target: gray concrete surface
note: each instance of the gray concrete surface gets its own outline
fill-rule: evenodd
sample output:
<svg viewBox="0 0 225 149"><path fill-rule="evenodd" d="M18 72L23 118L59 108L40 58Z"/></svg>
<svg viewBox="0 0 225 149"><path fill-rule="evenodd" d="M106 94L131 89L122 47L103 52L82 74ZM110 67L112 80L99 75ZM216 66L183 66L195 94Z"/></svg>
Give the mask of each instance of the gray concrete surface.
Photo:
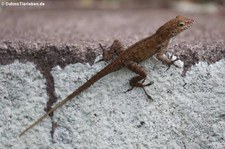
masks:
<svg viewBox="0 0 225 149"><path fill-rule="evenodd" d="M148 60L142 63L148 73L148 81L155 81L154 85L146 88L148 92L154 98L154 102L147 102L145 95L141 89L136 89L128 93L122 93L129 88L128 81L134 74L126 69L113 73L107 76L62 108L55 112L51 118L45 119L42 123L20 138L17 135L27 126L42 114L55 103L56 99L61 100L98 71L104 67L106 63L93 63L101 52L98 46L99 42L105 45L110 45L114 39L121 39L127 47L136 41L153 33L158 27L179 13L163 10L86 11L76 10L60 11L16 10L8 9L0 12L0 65L0 86L1 90L0 109L1 113L0 120L0 148L122 148L216 148L225 148L225 108L225 59L225 30L221 27L225 25L222 20L224 16L219 14L209 15L192 14L186 15L195 19L197 23L189 30L179 36L170 47L170 51L174 52L183 62L184 69L172 68L166 72L166 67L154 58ZM185 73L187 77L182 77Z"/></svg>

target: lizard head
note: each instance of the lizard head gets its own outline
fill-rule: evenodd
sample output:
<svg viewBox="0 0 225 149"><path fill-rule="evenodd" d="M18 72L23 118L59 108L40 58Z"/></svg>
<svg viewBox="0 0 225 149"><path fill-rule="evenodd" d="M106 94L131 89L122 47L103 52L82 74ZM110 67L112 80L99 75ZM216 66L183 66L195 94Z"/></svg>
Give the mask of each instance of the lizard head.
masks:
<svg viewBox="0 0 225 149"><path fill-rule="evenodd" d="M169 38L168 37L170 38L173 37L177 35L183 31L188 29L188 28L192 26L195 21L192 19L186 18L182 16L177 16L177 17L171 20L162 26L157 30L157 34L158 33L164 36L168 36L165 38Z"/></svg>

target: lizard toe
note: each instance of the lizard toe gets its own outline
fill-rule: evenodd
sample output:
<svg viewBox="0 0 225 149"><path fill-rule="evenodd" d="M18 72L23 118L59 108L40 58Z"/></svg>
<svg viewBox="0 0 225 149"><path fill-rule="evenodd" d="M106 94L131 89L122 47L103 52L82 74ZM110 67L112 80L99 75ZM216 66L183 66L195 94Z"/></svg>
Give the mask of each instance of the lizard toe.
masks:
<svg viewBox="0 0 225 149"><path fill-rule="evenodd" d="M150 81L149 83L143 85L143 87L148 86L152 86L150 85L154 84L154 81Z"/></svg>
<svg viewBox="0 0 225 149"><path fill-rule="evenodd" d="M128 89L123 93L126 93L132 90L133 90L134 87L132 87Z"/></svg>
<svg viewBox="0 0 225 149"><path fill-rule="evenodd" d="M142 88L144 92L147 97L147 101L149 102L153 101L153 97L152 99L151 95L148 94L144 87L142 87Z"/></svg>
<svg viewBox="0 0 225 149"><path fill-rule="evenodd" d="M171 65L176 66L174 67L181 68L176 64L174 63L180 59L178 58L174 59L176 60L171 60L171 61L168 65L167 69L165 70L168 71L170 69Z"/></svg>

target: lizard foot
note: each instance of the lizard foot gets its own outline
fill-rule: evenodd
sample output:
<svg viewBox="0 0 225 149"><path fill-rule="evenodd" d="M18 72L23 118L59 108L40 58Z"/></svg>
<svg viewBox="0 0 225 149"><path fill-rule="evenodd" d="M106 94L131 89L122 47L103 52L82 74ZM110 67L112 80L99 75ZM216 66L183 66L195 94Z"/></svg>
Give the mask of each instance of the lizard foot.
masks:
<svg viewBox="0 0 225 149"><path fill-rule="evenodd" d="M103 47L101 43L99 43L99 47L101 48L103 54L105 52L105 48ZM105 61L105 59L103 58L99 60L95 63L98 63L102 61Z"/></svg>
<svg viewBox="0 0 225 149"><path fill-rule="evenodd" d="M132 87L128 89L123 93L126 93L132 90L133 90L134 87Z"/></svg>
<svg viewBox="0 0 225 149"><path fill-rule="evenodd" d="M124 93L128 92L132 90L133 90L134 87L139 87L143 88L147 86L151 86L153 83L154 85L154 81L152 81L146 84L139 84L138 86L134 86L125 91Z"/></svg>
<svg viewBox="0 0 225 149"><path fill-rule="evenodd" d="M96 62L94 63L98 63L104 61L104 59L101 59Z"/></svg>
<svg viewBox="0 0 225 149"><path fill-rule="evenodd" d="M145 91L144 92L148 99L147 101L153 101L153 99L147 92L144 87L141 88Z"/></svg>
<svg viewBox="0 0 225 149"><path fill-rule="evenodd" d="M97 63L103 61L107 62L115 60L121 53L125 50L122 44L117 40L115 40L109 49L110 50L106 50L109 48L103 47L99 42L99 46L102 51L103 56L104 57L96 62Z"/></svg>
<svg viewBox="0 0 225 149"><path fill-rule="evenodd" d="M149 95L145 89L146 86L150 86L155 83L153 82L155 81L152 81L146 84L139 84L138 86L134 86L125 91L124 93L126 93L134 89L134 87L141 87L143 90L145 94L149 100L149 101L153 101L153 98Z"/></svg>
<svg viewBox="0 0 225 149"><path fill-rule="evenodd" d="M153 101L153 98L149 95L145 89L146 86L150 86L155 83L153 82L155 81L150 81L150 82L144 85L143 84L141 88L143 89L143 90L148 99L147 101Z"/></svg>
<svg viewBox="0 0 225 149"><path fill-rule="evenodd" d="M176 66L174 67L181 68L179 66L174 63L180 59L178 58L174 59L176 60L170 60L172 61L168 64L168 68L165 70L168 71L170 69L171 65Z"/></svg>
<svg viewBox="0 0 225 149"><path fill-rule="evenodd" d="M143 87L150 86L155 83L153 82L155 81L150 81L150 82L144 85L143 86Z"/></svg>

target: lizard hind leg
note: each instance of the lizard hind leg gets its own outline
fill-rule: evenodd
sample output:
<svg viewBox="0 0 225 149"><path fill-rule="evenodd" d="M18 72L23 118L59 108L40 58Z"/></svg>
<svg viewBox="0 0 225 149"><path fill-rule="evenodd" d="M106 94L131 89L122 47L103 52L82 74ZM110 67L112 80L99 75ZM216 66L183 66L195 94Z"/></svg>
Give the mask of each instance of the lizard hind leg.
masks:
<svg viewBox="0 0 225 149"><path fill-rule="evenodd" d="M107 62L113 60L119 56L125 49L122 43L118 40L114 40L114 41L110 47L109 51L108 49L107 51L106 48L104 48L99 42L99 45L102 50L103 54L103 58L98 61L98 62L102 61L106 61Z"/></svg>
<svg viewBox="0 0 225 149"><path fill-rule="evenodd" d="M155 82L149 82L148 84L144 84L145 79L146 81L147 74L144 69L144 68L139 65L138 63L130 61L129 61L125 63L125 66L130 70L138 74L138 75L130 79L129 83L131 87L131 88L126 91L126 92L131 91L134 87L138 87L142 88L145 94L148 98L148 99L153 100L151 96L146 92L145 87L148 86L152 85Z"/></svg>

